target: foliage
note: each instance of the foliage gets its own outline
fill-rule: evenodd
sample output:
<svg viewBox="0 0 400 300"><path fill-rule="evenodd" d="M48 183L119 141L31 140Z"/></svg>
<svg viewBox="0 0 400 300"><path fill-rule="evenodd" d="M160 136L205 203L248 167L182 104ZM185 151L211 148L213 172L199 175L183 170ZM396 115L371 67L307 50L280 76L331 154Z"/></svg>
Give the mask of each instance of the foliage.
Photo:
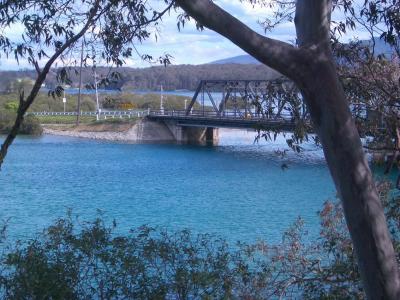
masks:
<svg viewBox="0 0 400 300"><path fill-rule="evenodd" d="M20 134L35 135L41 135L42 133L42 127L41 127L39 119L33 116L25 116L24 120L20 129ZM0 110L0 134L5 134L9 133L13 125L13 123L15 119L15 112L13 112L5 110Z"/></svg>
<svg viewBox="0 0 400 300"><path fill-rule="evenodd" d="M343 7L347 13L346 24L352 24L348 21L352 19L360 26L364 28L372 35L378 36L391 46L395 51L396 55L400 58L400 42L399 38L400 34L400 2L397 0L365 0L363 5L360 10L355 9L356 5L349 1L344 1L338 5Z"/></svg>
<svg viewBox="0 0 400 300"><path fill-rule="evenodd" d="M346 63L340 65L340 75L345 91L347 97L352 104L352 108L353 112L356 116L356 120L361 135L371 137L368 147L376 150L397 151L400 145L399 134L400 123L398 118L400 101L400 89L399 85L400 73L400 66L397 56L390 59L374 58L369 51L365 51L365 49L353 45L353 49L346 51L349 53L356 51L363 51L363 55L356 54L351 60L346 60Z"/></svg>
<svg viewBox="0 0 400 300"><path fill-rule="evenodd" d="M227 245L222 240L212 239L206 235L199 235L195 239L186 231L175 234L143 227L131 232L127 237L113 236L112 228L108 228L99 220L84 225L81 231L76 233L71 219L62 219L46 230L42 239L29 242L26 246L18 247L2 259L7 273L2 279L4 295L10 299L39 298L62 299L125 299L162 299L169 298L186 299L190 297L205 298L224 293L222 286L229 273Z"/></svg>
<svg viewBox="0 0 400 300"><path fill-rule="evenodd" d="M201 234L195 235L186 230L174 233L157 228L143 227L133 230L126 236L115 235L115 221L110 228L100 218L88 223L76 223L70 214L67 218L59 219L36 238L22 243L18 241L3 254L0 287L5 299L94 299L264 299L277 298L294 299L298 298L315 299L360 299L364 298L351 240L348 233L341 206L337 203L326 202L319 215L321 219L320 238L311 241L303 226L303 221L299 219L286 231L280 244L270 245L261 241L251 245L240 243L235 247L230 246L223 240L214 236ZM390 183L380 183L379 189L398 254L399 246L400 213L398 196L390 194Z"/></svg>
<svg viewBox="0 0 400 300"><path fill-rule="evenodd" d="M63 111L63 103L61 97L49 97L46 92L42 92L37 95L36 101L31 105L30 111L34 111L38 112L45 111L55 111L59 112ZM2 106L8 109L15 109L16 113L16 108L19 104L17 98L18 100L18 95L13 93L8 94L0 94L0 107ZM94 96L84 95L81 100L81 111L95 111L95 103ZM77 103L77 95L67 95L66 111L76 111Z"/></svg>
<svg viewBox="0 0 400 300"><path fill-rule="evenodd" d="M15 117L15 114L9 111L3 110L1 111L0 112L0 132L4 134L4 133L9 131L12 125L13 118Z"/></svg>
<svg viewBox="0 0 400 300"><path fill-rule="evenodd" d="M21 127L20 130L20 134L39 135L41 135L43 131L39 120L37 117L30 115L29 115L25 117Z"/></svg>
<svg viewBox="0 0 400 300"><path fill-rule="evenodd" d="M18 109L19 103L16 101L10 101L4 104L5 109L16 113Z"/></svg>
<svg viewBox="0 0 400 300"><path fill-rule="evenodd" d="M102 106L105 108L120 110L126 109L122 104L131 104L126 108L137 109L160 109L160 99L161 95L157 94L136 94L120 93L120 94L105 96L102 102ZM167 109L184 110L185 100L192 100L188 97L172 95L163 95L164 108ZM195 108L200 107L196 102Z"/></svg>
<svg viewBox="0 0 400 300"><path fill-rule="evenodd" d="M124 103L129 103L133 105L133 109L145 109L149 108L154 109L159 108L160 102L160 95L156 94L140 94L124 93L109 94L99 94L99 98L102 108L113 110L124 110L124 107L120 107L119 104ZM29 111L38 112L46 111L55 112L63 112L63 103L61 97L50 97L44 92L38 94L36 101L32 105ZM184 100L192 100L188 97L172 95L164 95L164 105L166 109L184 109ZM7 110L16 112L19 104L16 100L18 96L15 94L2 94L0 97L0 107L2 106ZM96 104L95 95L91 94L87 94L82 96L81 103L81 111L96 111ZM77 103L77 94L67 95L66 96L67 100L66 107L66 112L76 111Z"/></svg>

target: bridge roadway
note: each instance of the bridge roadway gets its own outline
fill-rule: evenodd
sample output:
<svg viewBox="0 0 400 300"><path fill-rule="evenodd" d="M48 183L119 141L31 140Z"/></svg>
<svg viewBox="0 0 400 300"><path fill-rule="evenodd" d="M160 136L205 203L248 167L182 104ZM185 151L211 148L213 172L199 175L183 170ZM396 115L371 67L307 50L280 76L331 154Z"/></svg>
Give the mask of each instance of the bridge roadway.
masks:
<svg viewBox="0 0 400 300"><path fill-rule="evenodd" d="M244 111L225 111L222 113L217 113L214 111L193 111L189 114L184 110L142 110L120 111L106 111L102 110L99 114L100 117L124 118L131 117L144 117L154 121L173 121L177 126L186 127L234 128L243 129L267 129L272 130L276 128L285 131L294 131L295 124L291 117L283 114L279 117L274 116L269 118L265 116L258 116L254 113L245 115ZM76 116L77 112L29 112L28 114L39 116ZM95 116L99 113L95 111L90 111L86 112L81 112L81 116Z"/></svg>
<svg viewBox="0 0 400 300"><path fill-rule="evenodd" d="M225 111L223 114L219 114L213 111L194 111L188 114L185 110L173 110L167 111L153 110L148 113L147 118L151 120L164 121L171 121L175 122L177 126L186 127L202 127L223 128L262 129L270 130L277 129L284 131L293 131L295 128L295 121L289 116L273 117L269 118L265 116L264 117L249 113L246 115L242 112Z"/></svg>

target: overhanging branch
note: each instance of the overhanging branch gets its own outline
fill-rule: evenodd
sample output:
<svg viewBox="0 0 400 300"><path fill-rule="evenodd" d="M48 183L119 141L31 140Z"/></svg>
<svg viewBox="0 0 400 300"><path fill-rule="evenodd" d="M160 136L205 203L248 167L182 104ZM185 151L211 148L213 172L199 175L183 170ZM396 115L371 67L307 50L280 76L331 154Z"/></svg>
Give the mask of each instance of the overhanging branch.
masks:
<svg viewBox="0 0 400 300"><path fill-rule="evenodd" d="M290 44L266 37L259 34L209 0L176 0L176 3L198 22L202 25L222 35L228 39L261 62L288 77L295 80L300 74L301 69L298 65L302 60L301 58L302 52Z"/></svg>

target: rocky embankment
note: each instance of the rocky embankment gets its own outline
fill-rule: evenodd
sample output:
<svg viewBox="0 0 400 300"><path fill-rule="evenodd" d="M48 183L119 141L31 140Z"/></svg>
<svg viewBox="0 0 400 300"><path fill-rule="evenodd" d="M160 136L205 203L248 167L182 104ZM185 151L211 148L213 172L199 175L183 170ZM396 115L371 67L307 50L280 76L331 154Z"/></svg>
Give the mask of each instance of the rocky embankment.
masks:
<svg viewBox="0 0 400 300"><path fill-rule="evenodd" d="M141 120L133 124L131 123L112 123L90 124L83 124L78 126L66 125L47 125L43 126L43 133L52 135L76 137L80 138L115 141L134 142L161 142L174 141L174 137L167 127L161 123L145 120Z"/></svg>

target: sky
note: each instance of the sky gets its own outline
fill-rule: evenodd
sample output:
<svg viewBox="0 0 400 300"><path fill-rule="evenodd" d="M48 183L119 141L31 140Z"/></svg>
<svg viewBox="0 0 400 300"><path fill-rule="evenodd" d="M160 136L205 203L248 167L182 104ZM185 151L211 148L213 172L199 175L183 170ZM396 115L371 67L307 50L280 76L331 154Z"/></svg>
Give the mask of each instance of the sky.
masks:
<svg viewBox="0 0 400 300"><path fill-rule="evenodd" d="M156 58L165 54L171 54L173 64L202 64L221 59L246 54L244 51L225 38L210 30L198 31L195 26L194 22L189 23L179 32L177 28L177 16L179 12L173 12L168 16L164 17L161 27L161 32L157 39L152 38L137 46L139 52L149 54ZM259 33L264 34L263 28L257 23L263 20L267 16L271 16L272 13L270 9L264 8L258 6L254 7L250 4L241 2L238 0L215 0L217 4ZM271 32L267 34L269 37L292 43L295 39L295 29L293 23L283 23ZM21 61L19 65L14 59L6 59L2 57L0 60L0 70L14 70L26 68L31 68L26 61ZM126 66L133 67L148 67L152 65L147 62L144 62L138 57L128 60ZM17 24L5 31L8 35L20 36L23 30L22 26ZM347 40L354 37L361 39L367 38L367 34L362 32L352 32L342 38ZM336 14L335 19L341 18L340 14Z"/></svg>

